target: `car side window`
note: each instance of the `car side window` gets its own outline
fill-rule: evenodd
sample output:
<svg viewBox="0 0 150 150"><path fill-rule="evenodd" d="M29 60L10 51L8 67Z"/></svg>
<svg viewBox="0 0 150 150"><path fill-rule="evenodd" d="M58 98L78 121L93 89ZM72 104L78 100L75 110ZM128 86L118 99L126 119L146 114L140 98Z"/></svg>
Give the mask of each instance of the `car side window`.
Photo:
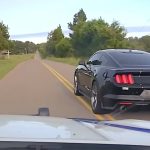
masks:
<svg viewBox="0 0 150 150"><path fill-rule="evenodd" d="M97 53L95 54L88 60L87 64L98 65L102 64L101 63L100 59L101 55L102 54Z"/></svg>
<svg viewBox="0 0 150 150"><path fill-rule="evenodd" d="M113 66L111 67L116 66L112 60L108 57L104 55L102 55L100 59L101 63L102 61L101 65L106 66Z"/></svg>
<svg viewBox="0 0 150 150"><path fill-rule="evenodd" d="M88 61L89 65L92 61L93 63L93 59L94 61L96 58L95 54L96 55L95 53L94 55L92 55Z"/></svg>
<svg viewBox="0 0 150 150"><path fill-rule="evenodd" d="M108 65L108 61L106 57L103 55L100 59L101 63L102 61L101 65L106 66Z"/></svg>

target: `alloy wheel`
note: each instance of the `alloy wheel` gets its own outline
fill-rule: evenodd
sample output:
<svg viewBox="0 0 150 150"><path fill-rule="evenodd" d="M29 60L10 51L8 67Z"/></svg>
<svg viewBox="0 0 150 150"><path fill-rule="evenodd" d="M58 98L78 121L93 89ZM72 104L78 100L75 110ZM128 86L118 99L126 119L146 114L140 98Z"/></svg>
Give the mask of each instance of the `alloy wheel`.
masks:
<svg viewBox="0 0 150 150"><path fill-rule="evenodd" d="M92 89L91 102L91 103L93 110L95 110L97 106L97 89L95 85L94 85Z"/></svg>

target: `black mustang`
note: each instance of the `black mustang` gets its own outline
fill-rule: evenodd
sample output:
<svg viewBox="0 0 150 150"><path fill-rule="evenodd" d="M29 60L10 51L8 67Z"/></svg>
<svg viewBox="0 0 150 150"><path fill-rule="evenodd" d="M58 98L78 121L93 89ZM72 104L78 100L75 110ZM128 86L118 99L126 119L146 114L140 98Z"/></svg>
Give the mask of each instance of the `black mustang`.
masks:
<svg viewBox="0 0 150 150"><path fill-rule="evenodd" d="M137 50L119 49L109 49L107 50L100 50L93 54L87 62L83 61L80 61L79 65L76 69L74 75L74 93L77 95L83 95L88 97L91 101L91 106L94 113L100 113L102 114L110 112L114 110L120 106L143 105L149 105L150 103L150 64L150 53L142 51Z"/></svg>

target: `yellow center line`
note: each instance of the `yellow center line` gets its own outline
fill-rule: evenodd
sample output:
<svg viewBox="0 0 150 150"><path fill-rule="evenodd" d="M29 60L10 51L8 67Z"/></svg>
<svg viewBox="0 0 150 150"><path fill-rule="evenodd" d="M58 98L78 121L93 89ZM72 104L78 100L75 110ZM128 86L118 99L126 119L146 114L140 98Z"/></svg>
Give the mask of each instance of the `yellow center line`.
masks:
<svg viewBox="0 0 150 150"><path fill-rule="evenodd" d="M109 119L107 120L113 120L111 121L116 120L112 115L106 114L105 117Z"/></svg>
<svg viewBox="0 0 150 150"><path fill-rule="evenodd" d="M74 94L73 89L73 85L61 75L55 70L51 67L45 63L41 63L56 77L57 77L57 78L70 92ZM104 118L104 114L103 116L99 114L100 115L94 114L93 114L91 108L87 102L84 102L86 101L82 98L78 96L73 95L80 101L78 102L82 103L85 107L86 108L98 119L99 120L107 120ZM107 115L107 118L110 120L115 120L111 115Z"/></svg>
<svg viewBox="0 0 150 150"><path fill-rule="evenodd" d="M49 69L59 76L62 80L64 80L70 87L74 88L74 86L66 79L60 74L50 66L48 64Z"/></svg>

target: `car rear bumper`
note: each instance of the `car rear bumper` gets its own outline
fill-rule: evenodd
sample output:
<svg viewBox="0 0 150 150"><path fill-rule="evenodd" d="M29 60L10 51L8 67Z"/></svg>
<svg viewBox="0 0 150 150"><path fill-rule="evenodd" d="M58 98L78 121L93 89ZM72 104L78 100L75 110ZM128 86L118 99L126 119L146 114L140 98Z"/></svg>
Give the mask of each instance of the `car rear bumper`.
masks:
<svg viewBox="0 0 150 150"><path fill-rule="evenodd" d="M103 106L104 108L113 109L119 105L124 105L122 104L127 105L149 105L150 103L150 97L148 98L149 97L145 97L138 95L120 95L108 94L104 96L103 99Z"/></svg>

